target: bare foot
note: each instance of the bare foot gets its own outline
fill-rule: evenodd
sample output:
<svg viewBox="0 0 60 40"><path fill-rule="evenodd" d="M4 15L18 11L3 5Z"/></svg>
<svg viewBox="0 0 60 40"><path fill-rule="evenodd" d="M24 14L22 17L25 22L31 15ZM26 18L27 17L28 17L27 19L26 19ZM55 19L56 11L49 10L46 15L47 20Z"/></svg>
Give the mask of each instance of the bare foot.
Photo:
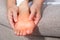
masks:
<svg viewBox="0 0 60 40"><path fill-rule="evenodd" d="M34 22L31 20L26 19L19 17L20 21L19 19L15 26L15 31L17 35L24 35L31 34L33 31L35 27Z"/></svg>
<svg viewBox="0 0 60 40"><path fill-rule="evenodd" d="M20 5L19 8L19 12L18 21L15 25L15 29L14 29L16 34L19 35L24 35L31 34L33 31L35 27L34 21L33 20L29 20L29 14L30 16L29 11L29 9L28 2L25 1L25 2Z"/></svg>

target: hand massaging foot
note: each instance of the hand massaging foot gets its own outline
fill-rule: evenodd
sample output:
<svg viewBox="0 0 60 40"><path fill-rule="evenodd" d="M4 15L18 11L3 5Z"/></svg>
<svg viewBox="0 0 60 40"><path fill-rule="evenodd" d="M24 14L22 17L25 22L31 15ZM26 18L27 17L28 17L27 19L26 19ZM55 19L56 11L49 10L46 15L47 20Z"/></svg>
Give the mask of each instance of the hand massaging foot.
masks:
<svg viewBox="0 0 60 40"><path fill-rule="evenodd" d="M15 29L14 29L16 34L18 35L22 35L23 36L24 35L31 34L33 31L35 27L35 25L33 21L34 20L29 20L29 9L28 2L27 1L23 1L19 6L19 14L17 23L15 25Z"/></svg>

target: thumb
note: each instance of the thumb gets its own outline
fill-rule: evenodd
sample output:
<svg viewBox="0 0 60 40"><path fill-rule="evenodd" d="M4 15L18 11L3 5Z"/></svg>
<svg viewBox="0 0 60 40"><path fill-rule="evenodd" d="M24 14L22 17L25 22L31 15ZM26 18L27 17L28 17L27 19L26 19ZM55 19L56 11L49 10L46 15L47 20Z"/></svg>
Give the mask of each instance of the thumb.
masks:
<svg viewBox="0 0 60 40"><path fill-rule="evenodd" d="M33 20L32 19L35 15L35 10L34 9L30 9L30 13L29 20Z"/></svg>
<svg viewBox="0 0 60 40"><path fill-rule="evenodd" d="M14 22L17 22L17 12L15 11L14 10L13 15Z"/></svg>

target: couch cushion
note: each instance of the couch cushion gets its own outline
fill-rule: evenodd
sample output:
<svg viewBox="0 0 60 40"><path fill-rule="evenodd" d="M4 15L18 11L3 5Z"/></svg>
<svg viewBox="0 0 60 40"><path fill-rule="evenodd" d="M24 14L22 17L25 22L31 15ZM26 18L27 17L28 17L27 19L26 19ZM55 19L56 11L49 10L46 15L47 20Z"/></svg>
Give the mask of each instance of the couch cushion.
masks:
<svg viewBox="0 0 60 40"><path fill-rule="evenodd" d="M0 24L8 25L9 27L9 23L7 17L7 11L6 4L6 0L0 0Z"/></svg>
<svg viewBox="0 0 60 40"><path fill-rule="evenodd" d="M55 36L60 37L60 5L49 5L44 9L42 18L38 25L39 29L39 31L42 35L47 36Z"/></svg>
<svg viewBox="0 0 60 40"><path fill-rule="evenodd" d="M60 38L49 37L45 37L45 40L60 40Z"/></svg>

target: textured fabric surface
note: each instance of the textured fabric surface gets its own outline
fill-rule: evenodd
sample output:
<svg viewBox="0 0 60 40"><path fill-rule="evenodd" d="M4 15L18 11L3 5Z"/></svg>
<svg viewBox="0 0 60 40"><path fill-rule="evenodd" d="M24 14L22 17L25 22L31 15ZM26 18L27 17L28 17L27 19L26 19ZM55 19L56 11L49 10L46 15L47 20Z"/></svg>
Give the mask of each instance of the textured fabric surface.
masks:
<svg viewBox="0 0 60 40"><path fill-rule="evenodd" d="M43 35L52 36L56 36L60 37L60 5L49 5L44 9L43 14L41 21L40 21L38 26L39 28L39 32Z"/></svg>
<svg viewBox="0 0 60 40"><path fill-rule="evenodd" d="M60 38L49 37L45 37L45 40L60 40Z"/></svg>
<svg viewBox="0 0 60 40"><path fill-rule="evenodd" d="M45 40L60 40L60 38L49 37L45 37Z"/></svg>
<svg viewBox="0 0 60 40"><path fill-rule="evenodd" d="M34 36L16 36L12 30L4 26L0 25L0 40L44 40L44 37Z"/></svg>
<svg viewBox="0 0 60 40"><path fill-rule="evenodd" d="M7 17L7 9L6 4L6 0L0 0L0 24L8 25L9 27L9 23Z"/></svg>
<svg viewBox="0 0 60 40"><path fill-rule="evenodd" d="M60 38L49 37L45 37L35 36L16 36L13 31L14 30L12 30L8 28L3 25L4 26L0 25L0 40L60 40Z"/></svg>
<svg viewBox="0 0 60 40"><path fill-rule="evenodd" d="M34 32L33 35L38 35L38 36L42 35L47 36L55 36L60 37L60 5L46 5L48 6L44 5L47 6L43 8L43 13L42 18L38 25L38 26ZM6 28L10 29L11 27L9 24L7 17L7 11L6 4L6 0L0 0L0 25L4 25Z"/></svg>

